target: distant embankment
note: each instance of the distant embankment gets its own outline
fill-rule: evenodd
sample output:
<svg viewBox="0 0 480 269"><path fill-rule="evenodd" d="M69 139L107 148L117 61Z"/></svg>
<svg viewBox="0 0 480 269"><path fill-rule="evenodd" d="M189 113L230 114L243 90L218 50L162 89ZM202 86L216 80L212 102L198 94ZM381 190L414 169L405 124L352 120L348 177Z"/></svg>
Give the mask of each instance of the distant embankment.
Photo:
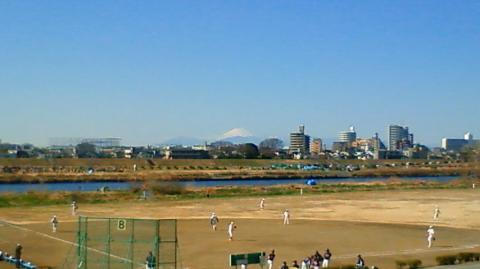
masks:
<svg viewBox="0 0 480 269"><path fill-rule="evenodd" d="M438 176L480 174L479 164L463 163L431 162L422 160L414 161L369 161L347 160L342 161L324 160L243 160L235 159L213 160L172 160L150 159L0 159L0 182L33 182L113 180L120 181L151 180L172 180L262 178L268 179L285 178L324 178L347 177L378 177L401 176ZM330 167L322 169L309 171L295 168L301 164L314 164ZM347 165L355 166L358 170L349 172L345 169ZM282 164L283 168L272 168L272 165ZM89 174L89 169L94 172Z"/></svg>

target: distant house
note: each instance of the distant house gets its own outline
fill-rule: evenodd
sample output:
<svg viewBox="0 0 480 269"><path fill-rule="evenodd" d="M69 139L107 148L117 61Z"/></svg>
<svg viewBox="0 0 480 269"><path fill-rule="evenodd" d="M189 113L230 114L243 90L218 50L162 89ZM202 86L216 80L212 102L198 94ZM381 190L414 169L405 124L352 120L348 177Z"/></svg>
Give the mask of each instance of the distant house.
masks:
<svg viewBox="0 0 480 269"><path fill-rule="evenodd" d="M208 159L209 157L208 151L204 150L200 150L191 148L182 148L178 147L172 148L168 147L165 151L165 159Z"/></svg>
<svg viewBox="0 0 480 269"><path fill-rule="evenodd" d="M0 144L0 158L15 158L17 157L18 149L19 149L18 145L12 144Z"/></svg>

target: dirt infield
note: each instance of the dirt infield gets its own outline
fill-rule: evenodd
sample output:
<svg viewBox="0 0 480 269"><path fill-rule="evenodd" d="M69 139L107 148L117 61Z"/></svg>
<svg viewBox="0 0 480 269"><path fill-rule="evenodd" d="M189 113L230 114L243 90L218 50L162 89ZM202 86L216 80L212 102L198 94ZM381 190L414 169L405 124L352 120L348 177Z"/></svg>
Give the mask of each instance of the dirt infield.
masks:
<svg viewBox="0 0 480 269"><path fill-rule="evenodd" d="M284 260L290 264L293 259L300 260L318 250L322 253L328 246L333 252L333 266L341 264L352 264L357 254L362 254L369 265L378 265L381 269L395 268L394 260L406 258L418 258L428 265L433 265L435 257L442 254L466 251L480 251L480 192L472 190L417 190L411 191L349 193L307 196L294 196L267 198L265 210L258 210L258 198L209 199L168 202L143 201L127 204L80 205L79 213L91 216L109 216L147 218L179 218L178 231L182 268L228 268L228 254L276 250L277 254L276 268ZM0 218L20 226L0 225L0 249L12 252L16 242L23 243L25 257L37 264L60 268L66 257L74 253L75 219L71 215L67 201L64 206L0 209ZM432 223L433 210L437 204L441 211L439 222L435 222L437 239L432 249L426 248L425 228ZM214 232L209 228L208 217L213 210L218 214L221 221L219 230ZM233 243L227 240L226 225L229 220L234 220L238 226ZM52 235L48 221L53 214L57 214L60 220L59 232ZM281 221L281 213L287 207L292 213L292 224L285 227Z"/></svg>

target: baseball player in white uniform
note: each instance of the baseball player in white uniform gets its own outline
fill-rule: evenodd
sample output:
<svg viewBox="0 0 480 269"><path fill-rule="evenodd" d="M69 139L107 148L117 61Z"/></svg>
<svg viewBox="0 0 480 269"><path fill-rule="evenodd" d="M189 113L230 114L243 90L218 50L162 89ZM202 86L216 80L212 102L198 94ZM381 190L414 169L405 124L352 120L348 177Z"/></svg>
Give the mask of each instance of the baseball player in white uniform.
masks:
<svg viewBox="0 0 480 269"><path fill-rule="evenodd" d="M289 223L290 218L290 214L288 209L284 209L286 210L283 213L283 223L284 225L288 225Z"/></svg>
<svg viewBox="0 0 480 269"><path fill-rule="evenodd" d="M217 229L217 225L219 221L218 217L217 217L215 212L212 212L210 219L210 223L212 227L213 230L215 231Z"/></svg>
<svg viewBox="0 0 480 269"><path fill-rule="evenodd" d="M72 216L75 216L78 208L78 206L76 202L77 201L73 201L71 205L72 209Z"/></svg>
<svg viewBox="0 0 480 269"><path fill-rule="evenodd" d="M427 234L428 248L431 248L432 244L435 239L434 235L435 233L433 226L429 226L429 228L427 230Z"/></svg>
<svg viewBox="0 0 480 269"><path fill-rule="evenodd" d="M229 241L232 241L233 239L233 233L236 228L236 227L233 221L231 221L228 226L227 232L228 230Z"/></svg>
<svg viewBox="0 0 480 269"><path fill-rule="evenodd" d="M434 214L433 219L436 220L439 218L440 211L438 206L437 205L434 211Z"/></svg>
<svg viewBox="0 0 480 269"><path fill-rule="evenodd" d="M55 214L50 221L52 225L52 232L55 233L56 233L58 225L58 220L56 216Z"/></svg>

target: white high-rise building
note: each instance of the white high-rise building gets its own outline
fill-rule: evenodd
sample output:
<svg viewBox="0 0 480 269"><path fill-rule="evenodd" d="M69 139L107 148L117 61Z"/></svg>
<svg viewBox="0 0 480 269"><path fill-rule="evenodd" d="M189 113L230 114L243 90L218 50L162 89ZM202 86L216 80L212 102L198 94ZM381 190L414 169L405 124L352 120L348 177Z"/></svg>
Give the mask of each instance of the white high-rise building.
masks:
<svg viewBox="0 0 480 269"><path fill-rule="evenodd" d="M349 130L340 132L338 136L338 142L345 142L349 144L349 146L356 140L357 136L354 126L350 126Z"/></svg>

